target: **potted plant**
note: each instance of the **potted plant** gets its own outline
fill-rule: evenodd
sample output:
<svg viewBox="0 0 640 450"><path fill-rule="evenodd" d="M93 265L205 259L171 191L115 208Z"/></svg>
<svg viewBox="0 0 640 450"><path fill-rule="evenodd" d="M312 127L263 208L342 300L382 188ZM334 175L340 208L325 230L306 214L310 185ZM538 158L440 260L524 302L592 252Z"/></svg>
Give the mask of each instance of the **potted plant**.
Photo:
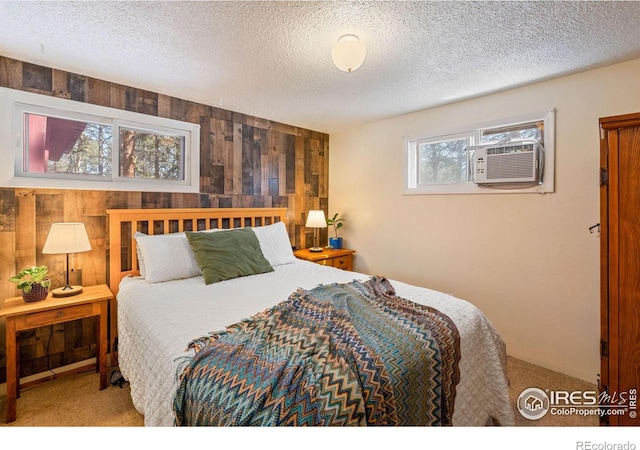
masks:
<svg viewBox="0 0 640 450"><path fill-rule="evenodd" d="M332 226L334 230L335 237L329 238L329 248L340 249L342 248L342 238L338 236L338 230L342 227L344 223L344 219L338 217L339 215L337 212L333 217L326 220L328 226Z"/></svg>
<svg viewBox="0 0 640 450"><path fill-rule="evenodd" d="M22 296L25 302L35 302L43 300L47 297L49 289L51 285L51 281L48 277L48 267L43 265L41 266L33 266L22 270L16 275L10 278L9 281L17 283L17 287L22 291Z"/></svg>

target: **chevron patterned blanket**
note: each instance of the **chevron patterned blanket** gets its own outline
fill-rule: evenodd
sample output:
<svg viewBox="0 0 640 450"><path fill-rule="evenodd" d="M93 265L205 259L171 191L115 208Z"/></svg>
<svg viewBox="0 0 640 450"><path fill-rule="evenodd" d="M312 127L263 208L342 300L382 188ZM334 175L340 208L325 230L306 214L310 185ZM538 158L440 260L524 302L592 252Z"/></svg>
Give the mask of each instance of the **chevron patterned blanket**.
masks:
<svg viewBox="0 0 640 450"><path fill-rule="evenodd" d="M389 281L381 276L369 280L320 286L310 290L299 289L283 302L246 320L193 342L196 355L182 366L179 385L174 402L176 425L266 426L410 425L450 425L459 375L458 366L460 355L458 330L450 318L436 310L398 297Z"/></svg>

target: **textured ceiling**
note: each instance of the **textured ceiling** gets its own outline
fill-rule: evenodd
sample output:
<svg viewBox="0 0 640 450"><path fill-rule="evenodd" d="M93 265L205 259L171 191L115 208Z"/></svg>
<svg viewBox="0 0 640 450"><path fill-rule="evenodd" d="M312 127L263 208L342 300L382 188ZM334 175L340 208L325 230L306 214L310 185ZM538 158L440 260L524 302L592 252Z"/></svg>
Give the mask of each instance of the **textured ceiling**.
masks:
<svg viewBox="0 0 640 450"><path fill-rule="evenodd" d="M0 1L0 55L120 83L255 116L328 133L338 132L364 123L538 81L640 57L640 2L528 1L501 2L319 1L286 2L232 1L169 1L113 2L109 1L55 2ZM332 63L329 53L341 34L354 33L367 45L367 57L362 67L350 74L338 70Z"/></svg>

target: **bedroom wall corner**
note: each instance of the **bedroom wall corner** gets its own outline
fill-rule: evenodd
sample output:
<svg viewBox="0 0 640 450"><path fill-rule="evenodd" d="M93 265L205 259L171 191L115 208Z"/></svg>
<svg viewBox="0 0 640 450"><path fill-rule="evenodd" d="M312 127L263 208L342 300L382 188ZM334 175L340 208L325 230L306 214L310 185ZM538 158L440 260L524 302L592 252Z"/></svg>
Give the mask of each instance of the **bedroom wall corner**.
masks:
<svg viewBox="0 0 640 450"><path fill-rule="evenodd" d="M634 60L389 119L331 136L330 187L331 211L340 211L348 221L343 233L347 245L357 251L357 270L440 290L470 301L482 310L504 338L510 355L552 370L594 383L599 372L600 288L599 238L587 229L599 221L599 118L640 111L640 91L636 89L640 60ZM427 130L443 130L547 110L556 108L556 191L548 194L432 195L403 195L403 137Z"/></svg>

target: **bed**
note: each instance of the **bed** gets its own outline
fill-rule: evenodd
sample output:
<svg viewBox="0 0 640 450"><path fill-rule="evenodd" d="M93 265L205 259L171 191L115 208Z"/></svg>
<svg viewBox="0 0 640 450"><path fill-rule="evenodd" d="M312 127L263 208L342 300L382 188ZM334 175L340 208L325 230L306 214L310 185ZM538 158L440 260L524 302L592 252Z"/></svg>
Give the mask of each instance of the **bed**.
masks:
<svg viewBox="0 0 640 450"><path fill-rule="evenodd" d="M472 304L447 294L377 276L342 270L294 258L287 232L287 211L283 208L219 208L193 209L109 210L110 285L118 300L111 306L112 335L118 338L117 357L121 373L130 384L133 405L144 417L145 426L206 425L257 425L380 424L477 426L514 424L513 410L509 404L505 344L487 318ZM326 307L330 294L346 305L369 305L374 291L386 300L383 313L366 311L358 316L358 334L368 327L383 340L394 334L396 347L383 349L379 341L359 340L360 355L366 353L365 359L348 348L356 333L351 323L339 329L338 345L324 335L329 326L308 325L307 319ZM252 245L256 242L270 269L249 269L249 274L220 276L203 258L223 254L208 247L213 241L242 234ZM277 336L275 346L256 348L254 342L264 342L262 332L295 328L299 332L294 348L304 348L306 357L277 364L270 360L274 352L290 352L289 337ZM411 338L396 334L399 322L406 323L406 308L418 310ZM434 329L438 321L438 344L407 344L423 338L425 327ZM269 398L263 406L265 385L256 385L257 370L251 361L261 360L260 381L270 386ZM439 354L430 362L421 352L437 346ZM253 353L240 362L228 358L249 350ZM403 315L386 316L392 305L403 310ZM309 354L308 332L318 333ZM274 322L274 317L296 317L289 323ZM331 318L342 317L343 309L331 309ZM413 359L393 356L405 351L402 342ZM267 412L266 404L277 405L277 413ZM427 381L421 379L426 372L434 372ZM216 386L204 384L210 379L218 380ZM330 343L326 348L318 345L323 339ZM237 417L249 418L253 421L240 422ZM205 375L199 379L190 379L197 373ZM383 327L378 321L392 321Z"/></svg>

